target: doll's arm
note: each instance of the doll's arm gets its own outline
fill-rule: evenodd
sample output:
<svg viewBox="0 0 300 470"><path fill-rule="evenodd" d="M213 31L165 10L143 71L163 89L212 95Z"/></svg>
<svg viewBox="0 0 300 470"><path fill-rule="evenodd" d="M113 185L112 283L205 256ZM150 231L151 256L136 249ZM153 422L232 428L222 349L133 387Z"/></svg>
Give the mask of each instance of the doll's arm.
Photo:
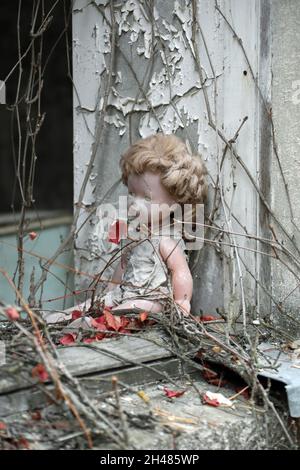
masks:
<svg viewBox="0 0 300 470"><path fill-rule="evenodd" d="M190 314L190 305L193 289L193 281L189 267L183 252L174 239L168 238L163 238L160 244L160 253L167 266L171 273L173 293L175 302L179 305L186 314Z"/></svg>

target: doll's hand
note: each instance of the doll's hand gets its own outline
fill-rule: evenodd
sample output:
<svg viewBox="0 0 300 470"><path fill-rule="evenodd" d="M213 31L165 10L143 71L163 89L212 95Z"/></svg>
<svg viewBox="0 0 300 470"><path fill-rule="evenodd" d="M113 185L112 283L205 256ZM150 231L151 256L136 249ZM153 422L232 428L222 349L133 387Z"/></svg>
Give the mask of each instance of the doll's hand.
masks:
<svg viewBox="0 0 300 470"><path fill-rule="evenodd" d="M185 299L181 300L176 300L175 302L179 307L183 314L183 315L188 316L189 316L191 308L191 305L189 300Z"/></svg>

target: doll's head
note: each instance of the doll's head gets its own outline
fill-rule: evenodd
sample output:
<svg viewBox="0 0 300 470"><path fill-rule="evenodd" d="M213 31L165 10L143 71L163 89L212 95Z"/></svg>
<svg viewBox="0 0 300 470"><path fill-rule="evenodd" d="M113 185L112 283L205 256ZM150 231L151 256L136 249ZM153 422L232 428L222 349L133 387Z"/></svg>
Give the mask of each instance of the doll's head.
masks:
<svg viewBox="0 0 300 470"><path fill-rule="evenodd" d="M132 187L137 191L144 192L143 185L148 189L148 197L146 192L146 196L152 201L185 204L190 204L203 203L207 196L207 184L206 180L207 170L200 157L192 155L184 142L174 135L165 135L160 133L138 141L130 147L126 153L122 155L120 163L123 183L128 187L129 193ZM146 178L139 178L144 175Z"/></svg>

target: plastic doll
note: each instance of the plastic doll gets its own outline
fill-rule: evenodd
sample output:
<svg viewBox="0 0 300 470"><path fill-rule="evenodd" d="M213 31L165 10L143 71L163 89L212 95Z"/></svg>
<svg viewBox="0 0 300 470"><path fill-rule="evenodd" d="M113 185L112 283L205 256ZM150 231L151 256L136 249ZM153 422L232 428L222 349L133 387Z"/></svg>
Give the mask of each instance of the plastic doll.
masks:
<svg viewBox="0 0 300 470"><path fill-rule="evenodd" d="M128 190L128 213L143 214L143 223L136 229L143 232L135 242L134 235L127 241L126 246L122 251L121 259L109 285L108 291L102 299L112 311L121 313L140 310L156 313L162 312L167 301L174 301L184 314L189 315L193 286L193 282L185 252L185 245L181 228L175 227L171 237L168 230L170 226L170 209L176 205L203 203L207 195L206 168L199 156L193 156L185 143L173 135L157 134L135 142L121 158L122 179ZM154 218L152 210L154 206L159 208L158 216Z"/></svg>

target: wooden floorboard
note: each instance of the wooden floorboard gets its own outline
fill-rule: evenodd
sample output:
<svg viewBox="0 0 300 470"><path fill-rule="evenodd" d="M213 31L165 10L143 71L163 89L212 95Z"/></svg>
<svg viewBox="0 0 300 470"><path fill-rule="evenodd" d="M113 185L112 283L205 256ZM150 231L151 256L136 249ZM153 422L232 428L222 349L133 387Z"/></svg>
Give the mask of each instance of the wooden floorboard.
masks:
<svg viewBox="0 0 300 470"><path fill-rule="evenodd" d="M166 363L170 359L171 369L178 368L179 361L174 359L173 354L168 348L168 343L162 331L156 328L151 329L136 336L124 336L112 339L106 339L100 342L87 345L78 345L67 347L58 347L57 351L62 362L74 377L83 377L93 375L97 377L110 377L117 374L122 376L124 381L128 383L133 383L137 380L145 379L150 380L164 377L151 369L151 364L156 363L160 364L158 371L168 367ZM36 391L36 381L29 376L28 369L17 363L10 362L0 368L0 415L14 409L26 409L31 399L30 395L35 388L35 395L39 396L41 392ZM36 362L40 362L38 356Z"/></svg>
<svg viewBox="0 0 300 470"><path fill-rule="evenodd" d="M62 361L71 373L77 376L103 371L114 368L124 367L128 365L135 365L136 361L142 363L164 358L171 357L173 354L163 347L162 332L158 330L145 333L145 339L133 336L125 336L116 340L110 340L92 343L91 347L87 346L73 346L59 350L59 355ZM160 344L161 345L154 344L151 339Z"/></svg>

